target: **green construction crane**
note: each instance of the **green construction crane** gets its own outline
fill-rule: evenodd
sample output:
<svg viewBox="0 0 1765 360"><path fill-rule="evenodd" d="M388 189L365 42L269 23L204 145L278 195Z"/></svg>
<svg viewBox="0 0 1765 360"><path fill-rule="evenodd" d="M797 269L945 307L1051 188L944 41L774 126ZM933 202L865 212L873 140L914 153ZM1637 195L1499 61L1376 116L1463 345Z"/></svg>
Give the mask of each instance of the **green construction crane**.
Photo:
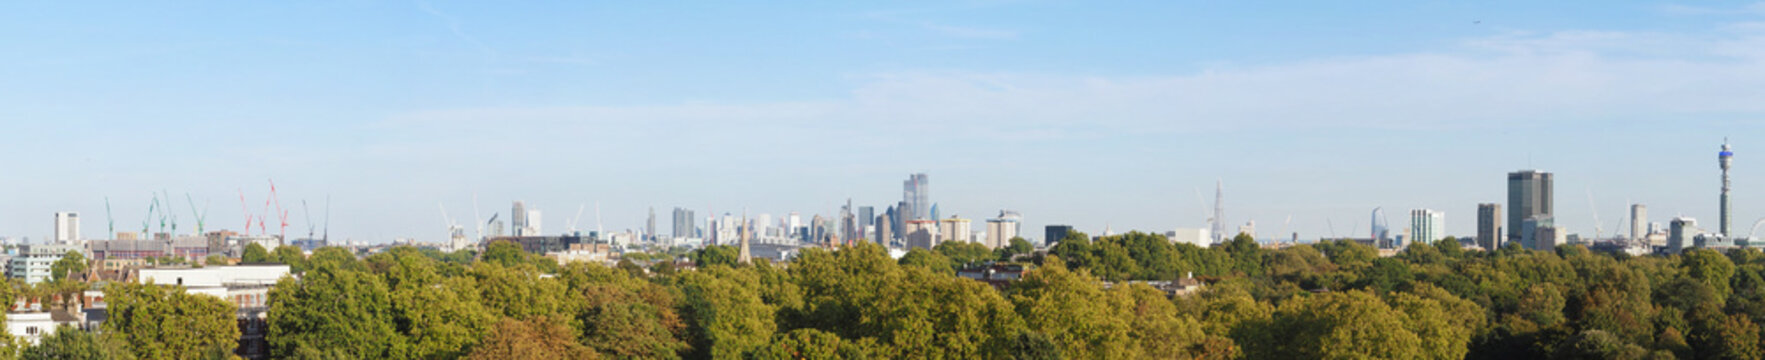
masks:
<svg viewBox="0 0 1765 360"><path fill-rule="evenodd" d="M192 211L196 221L196 234L199 236L203 235L205 230L205 223L206 201L205 204L205 208L199 212L195 206L192 198L189 193L186 193L187 201L190 205Z"/></svg>

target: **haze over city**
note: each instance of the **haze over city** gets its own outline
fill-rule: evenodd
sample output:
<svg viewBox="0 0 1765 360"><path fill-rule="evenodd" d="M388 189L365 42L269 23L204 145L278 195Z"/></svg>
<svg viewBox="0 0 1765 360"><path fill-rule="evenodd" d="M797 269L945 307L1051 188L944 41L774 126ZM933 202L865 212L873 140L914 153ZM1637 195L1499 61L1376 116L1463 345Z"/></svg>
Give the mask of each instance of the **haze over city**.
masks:
<svg viewBox="0 0 1765 360"><path fill-rule="evenodd" d="M1752 161L1765 145L1765 4L1664 2L1281 4L1131 3L1102 8L1079 2L1000 1L869 4L490 4L421 2L71 4L55 9L0 3L0 104L0 145L10 169L8 201L0 202L0 236L49 239L54 211L79 212L84 234L104 234L106 197L119 232L141 223L154 192L169 193L181 222L191 224L182 193L207 210L208 229L240 229L242 205L257 214L274 178L293 233L306 231L301 199L317 217L329 197L332 238L379 243L401 238L440 242L446 235L437 202L458 219L472 219L474 195L483 219L519 200L545 213L546 232L560 232L581 205L583 228L592 227L597 203L606 229L640 229L652 206L663 223L674 206L718 213L835 215L846 200L880 209L901 200L901 182L909 173L929 173L932 199L946 214L981 219L1008 208L1022 213L1027 234L1053 223L1090 232L1206 227L1216 181L1222 181L1229 225L1255 220L1264 238L1366 237L1369 210L1382 206L1397 217L1412 207L1445 211L1447 235L1473 235L1477 203L1506 201L1505 173L1536 168L1556 174L1556 223L1571 232L1592 235L1594 209L1611 235L1630 202L1648 204L1657 223L1677 214L1714 221L1719 183L1716 154L1725 137L1735 148L1733 217L1742 229L1765 214L1765 162Z"/></svg>

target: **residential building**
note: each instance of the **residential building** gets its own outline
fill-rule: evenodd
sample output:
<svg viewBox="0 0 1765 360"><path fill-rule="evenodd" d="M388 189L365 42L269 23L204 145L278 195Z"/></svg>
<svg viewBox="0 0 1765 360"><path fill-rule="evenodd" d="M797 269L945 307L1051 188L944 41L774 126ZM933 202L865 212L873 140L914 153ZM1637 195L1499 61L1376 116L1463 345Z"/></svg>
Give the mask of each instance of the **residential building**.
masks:
<svg viewBox="0 0 1765 360"><path fill-rule="evenodd" d="M937 232L938 222L930 220L910 220L906 222L906 233L904 236L906 240L906 245L909 249L916 248L931 249L937 245L939 241Z"/></svg>
<svg viewBox="0 0 1765 360"><path fill-rule="evenodd" d="M1209 228L1179 228L1168 234L1168 237L1173 244L1185 243L1205 248L1210 246L1212 241L1212 236Z"/></svg>
<svg viewBox="0 0 1765 360"><path fill-rule="evenodd" d="M1411 228L1410 233L1414 242L1422 244L1430 244L1444 238L1444 213L1430 209L1415 209L1410 212L1411 218Z"/></svg>
<svg viewBox="0 0 1765 360"><path fill-rule="evenodd" d="M7 273L10 278L21 279L28 284L34 284L51 279L51 269L54 263L70 252L76 251L83 252L79 246L60 244L39 244L35 245L22 245L17 248L18 254L9 260Z"/></svg>
<svg viewBox="0 0 1765 360"><path fill-rule="evenodd" d="M985 230L987 235L985 245L993 249L1005 247L1010 245L1010 240L1019 236L1018 234L1021 227L1021 221L1019 217L1011 217L1007 216L1007 212L1002 211L999 217L987 220Z"/></svg>
<svg viewBox="0 0 1765 360"><path fill-rule="evenodd" d="M940 220L939 224L940 238L939 242L972 242L971 235L972 229L970 220L957 217Z"/></svg>
<svg viewBox="0 0 1765 360"><path fill-rule="evenodd" d="M1703 231L1698 227L1696 219L1687 217L1676 217L1670 223L1670 228L1665 251L1668 254L1678 254L1694 245L1694 238L1699 235L1703 235Z"/></svg>

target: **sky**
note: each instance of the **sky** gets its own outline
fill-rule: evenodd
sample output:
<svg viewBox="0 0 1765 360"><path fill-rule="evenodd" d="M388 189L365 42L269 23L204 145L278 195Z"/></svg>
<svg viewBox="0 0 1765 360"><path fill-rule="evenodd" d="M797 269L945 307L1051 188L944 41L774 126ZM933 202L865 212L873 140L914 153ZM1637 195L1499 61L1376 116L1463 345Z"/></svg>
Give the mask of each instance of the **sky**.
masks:
<svg viewBox="0 0 1765 360"><path fill-rule="evenodd" d="M1448 235L1473 235L1477 203L1505 203L1505 173L1526 168L1555 172L1557 223L1583 235L1626 228L1627 203L1647 204L1654 223L1682 214L1714 227L1720 178L1715 155L1725 138L1735 146L1734 189L1736 233L1765 214L1765 174L1748 149L1765 149L1765 98L1765 3L1612 1L1369 1L1346 5L1326 2L1096 1L735 2L143 1L94 3L0 3L0 236L49 238L55 211L80 212L84 237L103 238L111 218L116 231L139 231L155 192L165 194L184 233L201 211L206 229L242 229L246 214L264 214L272 180L292 238L328 228L334 241L443 240L448 221L469 225L522 201L544 212L544 229L640 229L651 207L664 233L674 206L708 213L835 214L846 201L883 208L901 200L901 183L910 173L929 173L931 197L945 214L983 220L1006 208L1022 212L1030 238L1047 224L1069 224L1089 233L1205 227L1216 183L1223 183L1227 223L1255 221L1261 237L1367 236L1371 209L1381 206L1399 228L1412 208L1444 211Z"/></svg>

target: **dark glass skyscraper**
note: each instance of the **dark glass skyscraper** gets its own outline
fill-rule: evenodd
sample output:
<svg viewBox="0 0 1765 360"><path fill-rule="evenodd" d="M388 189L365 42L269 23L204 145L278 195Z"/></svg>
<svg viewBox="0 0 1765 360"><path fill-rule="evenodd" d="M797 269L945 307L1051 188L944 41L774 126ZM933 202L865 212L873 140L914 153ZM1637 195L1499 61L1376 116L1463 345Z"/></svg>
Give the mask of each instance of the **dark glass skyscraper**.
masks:
<svg viewBox="0 0 1765 360"><path fill-rule="evenodd" d="M1530 239L1530 234L1522 234L1525 228L1524 223L1527 219L1550 220L1553 216L1553 174L1534 170L1524 170L1508 174L1508 210L1507 223L1508 241L1520 241L1524 238ZM1522 243L1530 247L1536 245Z"/></svg>

